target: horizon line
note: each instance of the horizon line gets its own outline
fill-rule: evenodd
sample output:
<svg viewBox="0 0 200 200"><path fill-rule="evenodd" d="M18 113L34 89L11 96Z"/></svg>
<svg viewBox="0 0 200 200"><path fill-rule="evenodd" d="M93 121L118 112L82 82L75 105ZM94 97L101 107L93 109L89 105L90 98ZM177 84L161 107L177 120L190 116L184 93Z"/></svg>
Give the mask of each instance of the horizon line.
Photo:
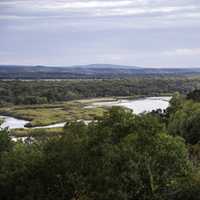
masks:
<svg viewBox="0 0 200 200"><path fill-rule="evenodd" d="M4 66L8 66L25 67L60 67L64 68L79 67L85 67L99 65L99 66L104 65L112 66L116 66L116 68L121 67L133 68L144 69L196 69L200 68L200 66L193 67L185 66L187 67L173 66L147 66L149 67L145 66L131 65L115 64L105 63L106 64L100 63L95 63L91 64L85 64L63 65L48 65L38 64L34 65L30 64L0 64L0 67Z"/></svg>

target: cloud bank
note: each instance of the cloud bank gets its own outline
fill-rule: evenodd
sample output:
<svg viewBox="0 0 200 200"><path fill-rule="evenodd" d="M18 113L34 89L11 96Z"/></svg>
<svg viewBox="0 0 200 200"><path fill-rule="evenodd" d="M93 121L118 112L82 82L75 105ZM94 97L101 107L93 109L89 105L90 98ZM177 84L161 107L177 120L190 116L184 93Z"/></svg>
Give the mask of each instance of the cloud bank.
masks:
<svg viewBox="0 0 200 200"><path fill-rule="evenodd" d="M10 64L38 64L61 65L83 64L96 63L110 63L149 66L183 66L200 67L199 55L200 43L200 0L175 0L171 1L161 0L45 0L41 1L31 0L0 0L0 23L1 35L0 42L2 47L0 51L0 57L1 63Z"/></svg>

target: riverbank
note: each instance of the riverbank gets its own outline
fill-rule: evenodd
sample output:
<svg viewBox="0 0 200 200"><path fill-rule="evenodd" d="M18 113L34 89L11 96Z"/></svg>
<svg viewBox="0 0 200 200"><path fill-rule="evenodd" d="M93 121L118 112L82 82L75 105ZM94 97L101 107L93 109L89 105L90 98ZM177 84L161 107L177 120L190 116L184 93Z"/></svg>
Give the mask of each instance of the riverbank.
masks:
<svg viewBox="0 0 200 200"><path fill-rule="evenodd" d="M69 101L58 103L48 104L30 105L10 106L0 108L0 115L17 118L18 119L25 120L29 122L24 126L29 128L34 127L47 126L74 120L92 120L96 117L102 116L107 109L106 107L101 107L90 109L86 107L96 102L114 102L120 100L125 100L123 99L132 100L141 98L145 97L140 95L136 95L134 96L115 97L93 98L85 99Z"/></svg>
<svg viewBox="0 0 200 200"><path fill-rule="evenodd" d="M103 98L82 100L78 101L66 102L62 104L56 105L44 105L43 108L40 104L38 107L34 106L30 106L9 108L9 112L14 115L19 113L22 114L27 114L25 115L32 118L35 113L35 118L27 123L24 128L24 121L22 120L21 128L20 126L11 127L13 123L9 124L9 120L7 124L10 129L10 134L16 138L27 137L31 136L32 137L55 136L63 134L63 127L67 121L77 121L81 120L85 122L89 120L93 120L97 117L102 116L104 112L113 106L119 106L127 108L132 110L135 114L139 114L145 112L149 112L153 110L160 109L164 110L169 106L170 96L161 96L159 97L154 97L136 98L132 100L129 98ZM21 123L21 119L13 118L14 121L19 120L15 123ZM10 119L12 117L8 117L4 120ZM36 122L35 126L31 125ZM62 119L62 122L58 121ZM44 112L45 108L47 110ZM50 122L49 118L52 120ZM24 118L24 115L21 116ZM48 122L49 124L45 124Z"/></svg>
<svg viewBox="0 0 200 200"><path fill-rule="evenodd" d="M22 126L14 126L10 128L24 128L24 124L28 128L56 128L63 127L66 121L73 121L82 120L86 121L89 120L93 120L97 117L102 116L105 111L112 106L120 106L131 109L136 115L145 111L148 112L159 108L165 110L169 103L170 97L166 96L156 97L147 97L143 98L138 96L134 98L126 97L114 97L104 98L90 99L86 99L75 101L70 101L57 104L26 106L15 106L7 108L1 108L0 113L5 116L5 120L10 121L7 125L8 126L15 123L17 125L18 121L11 123L10 116L14 117L13 121L14 120L19 120L19 124L22 123ZM22 122L20 120L23 119ZM5 123L4 127L6 127Z"/></svg>
<svg viewBox="0 0 200 200"><path fill-rule="evenodd" d="M95 118L95 117L102 116L104 111L107 110L103 108L85 109L85 107L89 104L78 101L67 101L69 102L65 102L57 104L46 104L42 105L26 106L16 106L6 107L0 108L0 115L8 116L12 117L29 121L30 122L24 126L27 127L33 127L46 126L55 124L59 123L63 123L67 121L73 121L81 119L86 120L91 120Z"/></svg>

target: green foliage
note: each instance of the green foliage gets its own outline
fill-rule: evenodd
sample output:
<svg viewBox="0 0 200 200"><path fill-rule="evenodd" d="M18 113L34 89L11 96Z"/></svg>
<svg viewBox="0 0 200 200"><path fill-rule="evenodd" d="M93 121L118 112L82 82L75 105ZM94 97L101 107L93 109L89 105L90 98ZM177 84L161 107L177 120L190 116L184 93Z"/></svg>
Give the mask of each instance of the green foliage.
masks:
<svg viewBox="0 0 200 200"><path fill-rule="evenodd" d="M41 192L43 189L42 185L40 181L40 177L42 172L41 170L43 166L42 163L42 159L39 146L25 144L18 142L13 148L10 152L6 153L2 156L2 161L0 169L0 198L5 200L10 199L39 199L43 197Z"/></svg>
<svg viewBox="0 0 200 200"><path fill-rule="evenodd" d="M193 77L188 78L182 77L178 77L142 76L123 79L116 79L98 80L94 79L88 80L65 80L55 81L57 80L49 81L0 81L0 105L4 106L8 104L12 104L19 105L23 104L27 105L34 104L42 104L85 98L105 97L112 96L124 96L147 95L159 95L165 93L172 93L177 91L185 94L199 86L199 78Z"/></svg>
<svg viewBox="0 0 200 200"><path fill-rule="evenodd" d="M6 140L1 137L0 142L2 148L0 171L0 199L11 200L19 199L38 200L42 199L51 200L79 199L82 200L108 200L112 199L121 200L135 199L148 200L162 200L167 199L172 193L181 196L185 192L183 188L187 187L188 193L192 191L188 185L180 185L180 179L186 179L191 170L191 164L188 158L188 152L183 140L179 137L174 137L167 134L163 125L158 118L153 115L149 114L139 116L133 115L130 111L117 107L113 107L110 111L96 121L86 125L82 122L70 122L66 124L63 132L63 136L50 138L46 140L29 142L17 142L8 150ZM193 179L191 184L195 184Z"/></svg>
<svg viewBox="0 0 200 200"><path fill-rule="evenodd" d="M7 130L0 130L0 154L5 151L8 151L11 146L11 140L8 134Z"/></svg>
<svg viewBox="0 0 200 200"><path fill-rule="evenodd" d="M170 116L168 128L170 133L174 134L175 135L179 135L183 137L186 141L187 143L194 144L198 143L200 140L200 122L199 124L200 118L200 103L195 103L192 101L183 101L181 105L181 106L176 107L173 111Z"/></svg>
<svg viewBox="0 0 200 200"><path fill-rule="evenodd" d="M193 100L199 102L200 102L200 90L195 90L187 94L187 99Z"/></svg>
<svg viewBox="0 0 200 200"><path fill-rule="evenodd" d="M197 169L193 171L194 172L184 178L181 178L178 183L174 186L174 191L173 189L170 195L169 194L169 199L174 200L200 200L200 176L199 169Z"/></svg>
<svg viewBox="0 0 200 200"><path fill-rule="evenodd" d="M89 144L89 154L87 158L91 157L97 161L90 166L89 170L92 174L89 180L92 180L92 190L91 188L92 199L165 199L171 186L176 182L179 176L184 176L189 168L187 157L187 151L183 141L181 138L175 138L163 132L163 126L159 123L157 119L149 115L141 116L130 116L130 113L120 109L114 108L102 121L95 126L97 127L94 132L91 129L89 138L92 138Z"/></svg>
<svg viewBox="0 0 200 200"><path fill-rule="evenodd" d="M108 200L112 199L121 200L131 200L135 199L146 200L199 200L200 192L200 153L199 138L200 104L191 100L187 100L177 94L171 102L171 106L167 112L160 115L154 112L149 114L135 115L129 110L118 107L113 107L101 117L87 125L83 122L69 121L63 129L56 130L37 130L34 134L41 138L45 131L48 136L54 136L55 131L62 132L56 137L47 137L41 139L12 142L10 138L7 130L1 130L0 135L0 199L7 200L67 200ZM162 117L167 118L167 120L162 120Z"/></svg>
<svg viewBox="0 0 200 200"><path fill-rule="evenodd" d="M177 92L173 94L173 96L170 101L170 105L167 109L167 111L168 117L171 113L175 113L177 110L182 108L182 106L184 99L182 95L179 95L181 94Z"/></svg>

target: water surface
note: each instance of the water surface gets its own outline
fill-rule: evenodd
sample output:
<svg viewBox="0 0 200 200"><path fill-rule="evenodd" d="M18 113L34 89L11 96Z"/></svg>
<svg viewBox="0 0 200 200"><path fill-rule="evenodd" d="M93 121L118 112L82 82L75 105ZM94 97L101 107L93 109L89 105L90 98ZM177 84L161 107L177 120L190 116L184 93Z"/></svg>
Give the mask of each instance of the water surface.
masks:
<svg viewBox="0 0 200 200"><path fill-rule="evenodd" d="M149 97L141 99L133 100L122 100L103 102L99 102L91 103L93 104L87 107L90 108L106 106L108 107L115 106L123 106L123 107L131 109L135 114L139 114L145 112L150 112L154 110L159 109L165 110L169 105L169 100L170 102L171 97L165 96L163 97Z"/></svg>
<svg viewBox="0 0 200 200"><path fill-rule="evenodd" d="M25 120L14 118L15 117L4 116L0 116L0 119L4 121L3 122L1 125L1 128L8 128L13 129L20 128L24 128L24 126L28 123L30 122Z"/></svg>

